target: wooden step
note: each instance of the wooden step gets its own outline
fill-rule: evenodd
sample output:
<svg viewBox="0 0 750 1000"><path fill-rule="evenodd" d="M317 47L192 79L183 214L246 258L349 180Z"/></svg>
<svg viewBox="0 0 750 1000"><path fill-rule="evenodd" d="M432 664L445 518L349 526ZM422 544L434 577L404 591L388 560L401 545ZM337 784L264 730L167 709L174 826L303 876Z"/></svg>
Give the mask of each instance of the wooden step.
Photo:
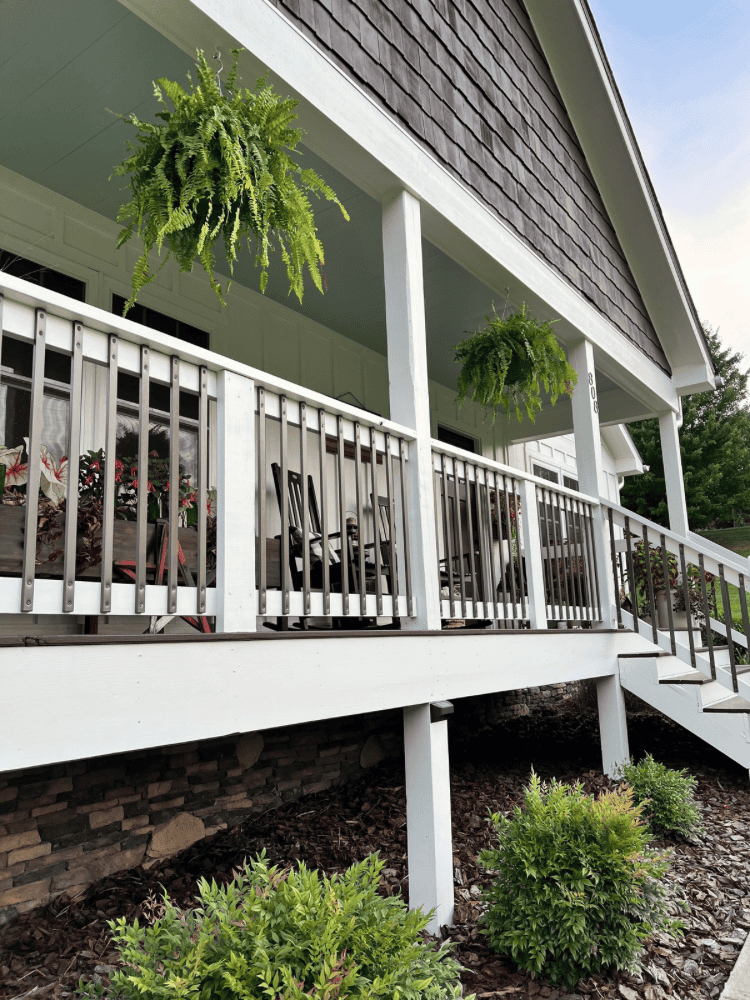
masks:
<svg viewBox="0 0 750 1000"><path fill-rule="evenodd" d="M699 671L695 670L686 673L658 679L660 684L677 684L700 685L711 683L712 679Z"/></svg>
<svg viewBox="0 0 750 1000"><path fill-rule="evenodd" d="M664 651L655 648L652 652L642 652L624 653L618 654L618 659L643 658L652 658L667 657L672 655L670 652Z"/></svg>
<svg viewBox="0 0 750 1000"><path fill-rule="evenodd" d="M735 696L712 704L703 708L703 713L732 713L737 714L750 713L750 703L739 696Z"/></svg>

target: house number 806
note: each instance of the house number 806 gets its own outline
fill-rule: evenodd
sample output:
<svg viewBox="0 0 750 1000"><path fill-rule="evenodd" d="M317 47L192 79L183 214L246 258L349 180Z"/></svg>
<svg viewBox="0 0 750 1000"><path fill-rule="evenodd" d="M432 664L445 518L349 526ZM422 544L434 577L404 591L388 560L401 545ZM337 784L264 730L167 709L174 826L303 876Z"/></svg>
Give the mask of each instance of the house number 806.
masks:
<svg viewBox="0 0 750 1000"><path fill-rule="evenodd" d="M591 397L593 404L593 408L595 413L599 412L596 387L593 373L589 373L588 377L589 381L590 391Z"/></svg>

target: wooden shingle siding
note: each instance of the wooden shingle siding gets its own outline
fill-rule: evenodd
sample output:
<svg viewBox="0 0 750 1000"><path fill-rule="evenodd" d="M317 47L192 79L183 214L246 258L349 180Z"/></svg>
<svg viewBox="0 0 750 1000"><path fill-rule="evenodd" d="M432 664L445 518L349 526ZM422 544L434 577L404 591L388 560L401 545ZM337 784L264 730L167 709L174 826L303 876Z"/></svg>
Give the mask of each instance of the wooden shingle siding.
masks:
<svg viewBox="0 0 750 1000"><path fill-rule="evenodd" d="M377 99L517 233L665 372L671 371L521 0L272 0L283 12Z"/></svg>

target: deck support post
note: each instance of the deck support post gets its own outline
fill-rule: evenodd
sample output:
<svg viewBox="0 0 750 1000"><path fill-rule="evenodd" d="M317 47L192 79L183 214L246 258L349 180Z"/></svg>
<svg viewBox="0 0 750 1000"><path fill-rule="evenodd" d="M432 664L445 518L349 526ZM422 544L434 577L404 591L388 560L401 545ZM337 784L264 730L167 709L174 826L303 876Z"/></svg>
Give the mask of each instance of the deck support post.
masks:
<svg viewBox="0 0 750 1000"><path fill-rule="evenodd" d="M614 675L596 678L598 708L603 772L610 777L615 777L617 771L629 760L629 749L626 712L623 691L618 670Z"/></svg>
<svg viewBox="0 0 750 1000"><path fill-rule="evenodd" d="M402 619L402 628L440 630L441 622L434 498L434 481L431 439L429 386L428 382L420 204L409 192L401 190L383 205L382 217L390 407L390 418L415 431L415 440L409 444L406 491L415 617Z"/></svg>
<svg viewBox="0 0 750 1000"><path fill-rule="evenodd" d="M255 408L255 381L222 369L217 375L217 562L216 587L217 605L216 632L256 632L255 530L256 483Z"/></svg>
<svg viewBox="0 0 750 1000"><path fill-rule="evenodd" d="M669 516L670 530L686 538L688 531L688 518L682 466L677 413L670 410L659 415L659 427Z"/></svg>
<svg viewBox="0 0 750 1000"><path fill-rule="evenodd" d="M407 811L407 840L409 887L409 905L412 910L421 907L425 913L435 910L427 931L437 934L441 925L451 925L453 918L454 898L450 789L447 720L431 722L431 705L427 703L403 708Z"/></svg>
<svg viewBox="0 0 750 1000"><path fill-rule="evenodd" d="M607 498L607 479L603 465L595 366L593 348L590 342L583 340L568 351L568 361L577 372L578 382L572 397L572 405L579 488L581 492L598 500ZM593 624L594 628L616 628L613 612L615 597L611 564L609 560L609 543L601 507L593 506L592 513L595 543L595 558L601 598L601 621Z"/></svg>

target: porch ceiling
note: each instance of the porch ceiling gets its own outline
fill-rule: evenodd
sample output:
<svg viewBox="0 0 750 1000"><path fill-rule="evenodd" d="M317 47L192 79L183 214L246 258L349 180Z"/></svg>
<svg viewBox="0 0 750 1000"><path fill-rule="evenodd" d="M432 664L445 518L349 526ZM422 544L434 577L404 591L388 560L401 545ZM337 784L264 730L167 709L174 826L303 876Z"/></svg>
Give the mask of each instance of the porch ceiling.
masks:
<svg viewBox="0 0 750 1000"><path fill-rule="evenodd" d="M155 108L151 81L160 75L182 80L193 62L184 52L115 0L30 0L23 4L0 0L0 128L3 136L0 151L2 165L113 220L123 199L120 179L108 180L114 165L121 161L131 130L109 111L151 117ZM319 171L338 193L352 217L347 225L336 207L322 202L314 207L326 254L324 297L310 285L302 306L287 295L282 267L272 268L267 295L350 339L386 355L385 305L380 203L310 150L304 150L305 163ZM430 378L444 385L455 388L456 373L451 346L480 325L497 297L490 288L425 239L423 247ZM635 400L602 376L600 394L614 389L612 418L627 419ZM243 254L235 270L235 281L257 289L257 277L249 254ZM550 411L554 434L565 420L565 403ZM539 436L536 429L527 428L530 436Z"/></svg>

